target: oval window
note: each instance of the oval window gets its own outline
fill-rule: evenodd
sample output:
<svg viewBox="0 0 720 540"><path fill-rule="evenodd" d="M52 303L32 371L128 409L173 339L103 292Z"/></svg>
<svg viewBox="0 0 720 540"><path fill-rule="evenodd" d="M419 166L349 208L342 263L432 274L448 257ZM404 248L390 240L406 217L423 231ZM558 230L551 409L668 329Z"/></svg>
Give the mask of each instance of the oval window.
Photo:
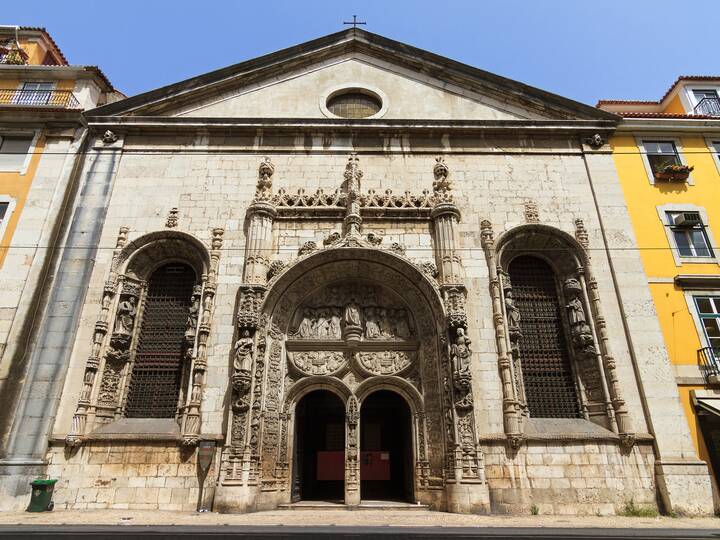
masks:
<svg viewBox="0 0 720 540"><path fill-rule="evenodd" d="M382 109L382 101L378 96L364 92L354 90L332 95L327 101L327 109L333 114L339 117L353 119L366 118L376 114Z"/></svg>

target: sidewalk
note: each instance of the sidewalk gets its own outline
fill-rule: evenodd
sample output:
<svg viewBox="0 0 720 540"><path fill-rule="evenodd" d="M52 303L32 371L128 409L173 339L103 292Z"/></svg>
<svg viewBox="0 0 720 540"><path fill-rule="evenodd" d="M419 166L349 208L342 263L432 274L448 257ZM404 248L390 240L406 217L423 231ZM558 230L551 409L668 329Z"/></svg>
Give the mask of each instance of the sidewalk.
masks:
<svg viewBox="0 0 720 540"><path fill-rule="evenodd" d="M36 524L59 525L191 525L266 525L303 526L316 525L359 526L456 527L531 527L588 528L658 528L689 529L720 529L720 518L671 518L667 517L641 518L610 516L517 516L489 516L454 514L422 510L404 511L382 510L361 510L353 511L329 509L320 511L290 510L277 510L245 514L196 513L142 510L66 510L58 509L52 512L40 513L0 513L0 525L32 525Z"/></svg>

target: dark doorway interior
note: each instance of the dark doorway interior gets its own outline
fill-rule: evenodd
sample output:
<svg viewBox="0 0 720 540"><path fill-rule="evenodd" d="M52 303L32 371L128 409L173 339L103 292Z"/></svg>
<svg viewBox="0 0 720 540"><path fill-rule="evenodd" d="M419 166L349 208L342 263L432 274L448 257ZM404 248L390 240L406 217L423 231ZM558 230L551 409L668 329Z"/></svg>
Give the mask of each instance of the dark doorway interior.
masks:
<svg viewBox="0 0 720 540"><path fill-rule="evenodd" d="M720 417L701 408L696 408L698 421L710 461L712 472L715 478L716 483L720 486Z"/></svg>
<svg viewBox="0 0 720 540"><path fill-rule="evenodd" d="M340 502L344 501L344 458L345 436L345 408L340 398L328 391L314 391L303 397L296 407L295 456L295 486L294 493L304 500L319 500Z"/></svg>
<svg viewBox="0 0 720 540"><path fill-rule="evenodd" d="M361 461L360 465L361 489L361 498L365 500L384 500L413 501L412 446L411 417L409 407L403 398L394 392L382 390L372 394L364 400L361 411Z"/></svg>

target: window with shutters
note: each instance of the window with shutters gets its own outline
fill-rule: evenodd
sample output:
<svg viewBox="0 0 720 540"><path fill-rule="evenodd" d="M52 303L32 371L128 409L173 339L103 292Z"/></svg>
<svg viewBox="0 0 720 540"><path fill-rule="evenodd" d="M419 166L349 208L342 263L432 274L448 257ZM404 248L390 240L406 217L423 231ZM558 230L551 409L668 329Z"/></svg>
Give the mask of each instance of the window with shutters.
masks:
<svg viewBox="0 0 720 540"><path fill-rule="evenodd" d="M33 135L0 135L0 171L18 172L22 172L27 165L27 161L34 138Z"/></svg>
<svg viewBox="0 0 720 540"><path fill-rule="evenodd" d="M572 370L568 338L562 317L561 304L555 275L548 263L537 257L524 255L513 259L509 266L509 272L514 299L520 314L519 353L527 403L531 417L542 418L580 418L581 414L577 390Z"/></svg>
<svg viewBox="0 0 720 540"><path fill-rule="evenodd" d="M131 418L173 418L177 413L182 384L184 359L187 348L185 335L194 286L197 280L194 270L189 265L173 263L165 265L154 271L149 280L146 297L142 307L140 329L129 384L125 415Z"/></svg>

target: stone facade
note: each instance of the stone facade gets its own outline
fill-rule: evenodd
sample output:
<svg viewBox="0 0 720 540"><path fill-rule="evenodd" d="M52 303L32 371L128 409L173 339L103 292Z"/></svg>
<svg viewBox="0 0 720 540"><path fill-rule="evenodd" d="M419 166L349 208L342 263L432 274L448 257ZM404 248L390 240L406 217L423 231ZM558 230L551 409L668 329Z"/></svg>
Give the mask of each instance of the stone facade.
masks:
<svg viewBox="0 0 720 540"><path fill-rule="evenodd" d="M614 513L630 500L654 506L659 494L665 509L704 514L712 505L706 466L695 460L637 254L608 147L583 144L588 135L611 132L615 118L549 95L541 107L531 89L481 73L461 75L454 63L414 50L353 29L308 45L319 49L303 61L290 54L281 73L269 64L243 66L268 72L205 94L209 80L199 79L192 98L150 95L96 110L88 119L96 137L85 167L79 207L88 193L108 193L101 219L89 226L101 247L87 272L76 336L57 356L66 358L70 368L50 438L51 474L59 476L58 502L69 507L192 508L199 488L195 445L206 441L218 447L207 481L209 505L222 512L255 511L289 503L299 495L297 412L300 402L317 389L337 396L344 409L343 499L348 506L360 503L363 406L380 389L401 396L410 414L411 500L451 512L529 512L532 505L557 513ZM525 395L508 266L517 252L537 254L552 263L561 291L581 416L574 418L532 418ZM124 410L149 275L164 260L185 261L198 275L195 317L189 316L183 385L175 419L126 419ZM293 115L334 87L360 85L360 77L383 94L388 116L355 122L321 117L322 109ZM253 92L254 119L236 118ZM438 82L439 69L458 74L452 85ZM317 79L303 91L289 89L301 85L306 73ZM428 65L424 75L409 73L414 61ZM534 98L500 101L502 91ZM400 78L405 91L401 108L394 93ZM421 108L428 92L437 101L430 111ZM113 163L98 177L91 163ZM119 136L103 141L107 128ZM82 468L84 485L72 477Z"/></svg>

